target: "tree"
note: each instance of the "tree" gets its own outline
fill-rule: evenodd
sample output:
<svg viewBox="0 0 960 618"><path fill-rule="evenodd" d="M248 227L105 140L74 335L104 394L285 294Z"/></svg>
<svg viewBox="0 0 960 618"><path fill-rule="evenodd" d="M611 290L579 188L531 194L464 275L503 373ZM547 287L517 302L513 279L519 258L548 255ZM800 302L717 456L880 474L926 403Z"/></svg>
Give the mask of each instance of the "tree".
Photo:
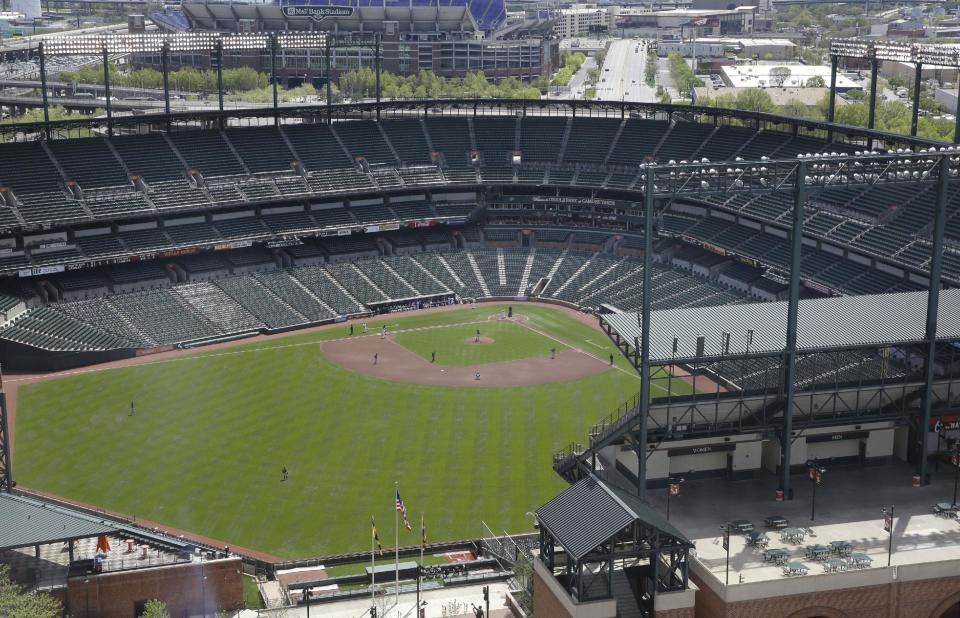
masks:
<svg viewBox="0 0 960 618"><path fill-rule="evenodd" d="M10 578L10 566L0 564L0 616L7 618L55 618L61 615L62 609L60 602L55 599L50 595L25 591Z"/></svg>
<svg viewBox="0 0 960 618"><path fill-rule="evenodd" d="M806 82L806 87L811 88L822 88L826 86L825 82L823 78L819 76L814 76L809 78Z"/></svg>
<svg viewBox="0 0 960 618"><path fill-rule="evenodd" d="M771 86L778 87L782 87L793 73L788 67L782 66L772 67L770 71L770 78Z"/></svg>
<svg viewBox="0 0 960 618"><path fill-rule="evenodd" d="M146 602L144 611L140 614L139 618L172 618L164 603L156 599L152 599Z"/></svg>

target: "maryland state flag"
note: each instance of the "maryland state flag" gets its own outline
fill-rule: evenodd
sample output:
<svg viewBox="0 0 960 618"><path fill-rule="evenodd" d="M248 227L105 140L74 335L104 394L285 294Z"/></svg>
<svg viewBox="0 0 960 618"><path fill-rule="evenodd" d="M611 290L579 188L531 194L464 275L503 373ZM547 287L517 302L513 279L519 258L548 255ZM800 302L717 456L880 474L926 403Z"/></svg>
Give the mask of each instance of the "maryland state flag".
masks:
<svg viewBox="0 0 960 618"><path fill-rule="evenodd" d="M383 551L381 542L379 538L375 522L373 517L371 517L372 535L372 541L376 543L380 555L383 556Z"/></svg>

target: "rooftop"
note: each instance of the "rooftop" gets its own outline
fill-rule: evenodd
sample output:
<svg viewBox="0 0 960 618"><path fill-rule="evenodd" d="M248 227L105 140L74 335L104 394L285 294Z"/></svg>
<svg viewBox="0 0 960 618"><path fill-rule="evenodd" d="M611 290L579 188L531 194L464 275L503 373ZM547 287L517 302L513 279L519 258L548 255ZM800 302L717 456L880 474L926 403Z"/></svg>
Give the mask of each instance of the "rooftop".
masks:
<svg viewBox="0 0 960 618"><path fill-rule="evenodd" d="M695 542L695 557L701 572L712 574L716 585L722 585L725 577L726 555L721 543L720 524L741 519L752 522L756 530L768 534L770 548L787 549L789 560L804 563L810 574L799 578L785 578L781 567L764 561L763 550L748 545L743 535L730 535L730 587L790 579L791 584L824 589L843 587L845 578L885 578L889 537L884 529L881 509L896 505L891 565L901 567L924 565L957 571L960 566L960 522L933 514L933 504L952 500L954 474L947 464L941 465L939 472L934 471L931 486L911 487L912 467L900 461L882 466L827 468L823 485L817 488L815 521L811 521L812 483L802 476L794 476L795 500L776 503L773 498L777 480L771 473L752 480L690 479L683 484L681 496L671 498L671 522ZM838 573L826 573L822 563L805 557L804 546L844 540L852 544L852 551L866 554L872 561L868 568ZM784 516L792 527L808 528L812 531L799 543L783 543L778 532L764 527L764 519L772 515ZM654 509L665 513L666 490L649 491L649 501ZM752 596L768 596L758 588L751 591ZM931 564L953 561L952 566Z"/></svg>
<svg viewBox="0 0 960 618"><path fill-rule="evenodd" d="M788 302L776 302L653 311L650 316L650 357L653 362L696 358L697 336L705 336L704 357L749 353L775 353L785 349ZM901 293L819 298L799 301L797 346L800 351L893 345L923 341L925 334L927 291ZM960 288L941 291L937 337L941 340L960 340ZM602 315L603 320L630 343L640 336L637 312ZM723 333L730 333L728 350L723 350ZM677 337L677 351L673 351L674 337ZM692 332L689 325L697 325Z"/></svg>
<svg viewBox="0 0 960 618"><path fill-rule="evenodd" d="M819 77L824 80L824 84L830 84L830 67L825 65L809 65L797 63L781 62L761 62L755 63L726 66L722 67L725 81L733 87L771 87L772 83L770 75L773 68L778 67L785 67L789 69L790 73L783 85L789 87L805 87L807 80L814 77ZM862 86L838 73L837 78L837 86L840 91L858 88Z"/></svg>

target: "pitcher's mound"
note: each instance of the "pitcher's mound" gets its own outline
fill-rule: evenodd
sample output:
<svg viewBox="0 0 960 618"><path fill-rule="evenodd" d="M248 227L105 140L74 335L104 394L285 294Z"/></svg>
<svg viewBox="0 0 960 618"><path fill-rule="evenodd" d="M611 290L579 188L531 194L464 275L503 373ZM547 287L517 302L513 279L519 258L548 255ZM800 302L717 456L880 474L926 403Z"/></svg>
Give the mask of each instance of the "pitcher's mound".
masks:
<svg viewBox="0 0 960 618"><path fill-rule="evenodd" d="M476 345L483 344L491 344L495 341L493 338L482 336L478 338L474 336L475 337L469 337L464 341L468 344Z"/></svg>

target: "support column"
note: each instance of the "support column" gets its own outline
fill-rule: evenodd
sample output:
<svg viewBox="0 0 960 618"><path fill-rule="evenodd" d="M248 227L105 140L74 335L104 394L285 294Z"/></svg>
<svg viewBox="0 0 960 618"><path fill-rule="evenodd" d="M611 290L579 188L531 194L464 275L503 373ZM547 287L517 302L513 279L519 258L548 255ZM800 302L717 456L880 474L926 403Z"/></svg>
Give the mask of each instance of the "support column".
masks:
<svg viewBox="0 0 960 618"><path fill-rule="evenodd" d="M802 243L802 234L806 194L805 180L807 168L806 161L798 161L794 190L793 221L791 236L791 260L786 338L783 361L785 367L784 376L784 402L783 423L781 439L782 467L782 476L781 483L785 499L791 499L791 483L790 470L792 439L792 425L794 409L794 385L796 374L796 350L799 292L800 286L800 267Z"/></svg>
<svg viewBox="0 0 960 618"><path fill-rule="evenodd" d="M277 73L276 57L277 55L277 38L275 34L270 37L271 70L272 92L273 101L274 121L275 126L279 126L278 84L277 83L278 78Z"/></svg>
<svg viewBox="0 0 960 618"><path fill-rule="evenodd" d="M167 124L169 129L170 119L169 117L171 112L170 103L169 78L169 54L170 52L169 43L165 42L161 49L161 67L163 86L164 106L167 119Z"/></svg>
<svg viewBox="0 0 960 618"><path fill-rule="evenodd" d="M924 361L924 377L925 383L922 401L922 424L918 430L920 451L918 472L923 484L927 484L927 439L930 422L932 404L934 372L934 363L941 278L946 206L948 193L949 173L949 159L943 156L939 162L939 173L937 197L935 207L932 250L926 319L925 338L926 353Z"/></svg>
<svg viewBox="0 0 960 618"><path fill-rule="evenodd" d="M332 48L330 40L332 33L329 33L325 41L325 51L326 87L327 121L328 126L331 122L332 106L332 60L331 56L332 52Z"/></svg>
<svg viewBox="0 0 960 618"><path fill-rule="evenodd" d="M827 121L833 124L835 117L836 82L838 63L838 56L831 56L831 72L829 92L828 110ZM833 132L831 128L828 132L828 142L832 142L833 136Z"/></svg>
<svg viewBox="0 0 960 618"><path fill-rule="evenodd" d="M50 139L49 112L46 73L44 44L41 40L38 44L39 66L42 96L42 102L44 122L44 130L46 139Z"/></svg>
<svg viewBox="0 0 960 618"><path fill-rule="evenodd" d="M638 474L637 489L638 497L644 500L646 491L646 467L648 424L648 418L650 406L650 378L649 338L651 302L651 264L654 206L654 166L648 166L645 171L644 198L644 257L643 290L641 316L640 361L641 361L640 420L638 443Z"/></svg>
<svg viewBox="0 0 960 618"><path fill-rule="evenodd" d="M217 66L217 82L218 108L220 112L220 116L219 121L221 130L224 127L224 121L223 117L224 107L223 78L222 70L223 58L223 48L222 39L217 39L215 47L215 54Z"/></svg>
<svg viewBox="0 0 960 618"><path fill-rule="evenodd" d="M953 143L956 144L960 144L960 79L958 80L957 104L954 111L955 119L955 129Z"/></svg>
<svg viewBox="0 0 960 618"><path fill-rule="evenodd" d="M922 69L922 64L918 62L915 65L914 86L913 95L913 105L911 119L911 136L916 136L918 128L918 118Z"/></svg>
<svg viewBox="0 0 960 618"><path fill-rule="evenodd" d="M103 65L106 106L107 126L108 136L113 137L112 122L112 105L110 87L109 64L109 57L108 48L104 45L102 52Z"/></svg>
<svg viewBox="0 0 960 618"><path fill-rule="evenodd" d="M871 90L869 102L868 129L875 129L875 116L878 81L878 75L879 61L875 57L871 61ZM869 151L873 149L873 138L869 137L867 145Z"/></svg>
<svg viewBox="0 0 960 618"><path fill-rule="evenodd" d="M11 492L14 485L12 474L12 459L10 448L9 425L5 393L0 390L0 492Z"/></svg>
<svg viewBox="0 0 960 618"><path fill-rule="evenodd" d="M375 63L376 85L376 90L375 94L376 98L376 117L378 122L380 120L381 112L381 35L378 31L375 36Z"/></svg>

